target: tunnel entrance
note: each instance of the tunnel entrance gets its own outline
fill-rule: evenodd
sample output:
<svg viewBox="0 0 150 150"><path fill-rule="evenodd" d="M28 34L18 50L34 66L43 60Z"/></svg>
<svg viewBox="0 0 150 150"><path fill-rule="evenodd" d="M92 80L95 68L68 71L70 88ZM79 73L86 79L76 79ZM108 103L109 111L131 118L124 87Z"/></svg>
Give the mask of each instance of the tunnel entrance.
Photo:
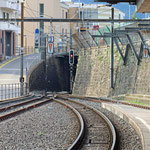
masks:
<svg viewBox="0 0 150 150"><path fill-rule="evenodd" d="M45 78L44 63L40 65L43 65L38 68L37 69L37 70L33 72L32 78L29 80L32 80L33 77L37 79L33 82L31 81L33 83L29 85L30 89L30 91L38 90L39 91L47 90L49 92L60 92L64 91L69 92L70 90L70 73L69 60L69 56L65 55L67 56L54 56L49 58L49 60L47 60L47 82L45 82ZM73 74L73 78L75 78L76 72L76 68L78 60L78 58L79 57L75 56L75 61Z"/></svg>

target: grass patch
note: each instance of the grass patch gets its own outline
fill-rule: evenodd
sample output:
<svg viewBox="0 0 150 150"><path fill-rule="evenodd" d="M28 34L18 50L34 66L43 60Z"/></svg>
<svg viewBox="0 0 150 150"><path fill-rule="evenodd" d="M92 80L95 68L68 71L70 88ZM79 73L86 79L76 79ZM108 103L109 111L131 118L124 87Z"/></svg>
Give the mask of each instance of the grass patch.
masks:
<svg viewBox="0 0 150 150"><path fill-rule="evenodd" d="M125 102L128 102L134 104L145 106L149 106L150 108L150 105L148 104L143 103L136 100L125 100Z"/></svg>

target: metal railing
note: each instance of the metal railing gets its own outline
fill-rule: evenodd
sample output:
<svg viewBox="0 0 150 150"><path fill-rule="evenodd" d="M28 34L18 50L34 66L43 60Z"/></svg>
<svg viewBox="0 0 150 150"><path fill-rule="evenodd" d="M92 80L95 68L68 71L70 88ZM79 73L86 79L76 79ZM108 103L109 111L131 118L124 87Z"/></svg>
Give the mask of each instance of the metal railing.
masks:
<svg viewBox="0 0 150 150"><path fill-rule="evenodd" d="M35 48L31 46L27 46L29 47L24 47L24 54L31 54L35 53ZM20 51L21 47L16 47L16 56L20 56Z"/></svg>
<svg viewBox="0 0 150 150"><path fill-rule="evenodd" d="M20 83L15 83L13 84L0 84L0 100L3 100L15 98L22 96L28 95L29 94L29 90L28 85L27 83L24 83L23 88L23 95L21 95L21 88Z"/></svg>

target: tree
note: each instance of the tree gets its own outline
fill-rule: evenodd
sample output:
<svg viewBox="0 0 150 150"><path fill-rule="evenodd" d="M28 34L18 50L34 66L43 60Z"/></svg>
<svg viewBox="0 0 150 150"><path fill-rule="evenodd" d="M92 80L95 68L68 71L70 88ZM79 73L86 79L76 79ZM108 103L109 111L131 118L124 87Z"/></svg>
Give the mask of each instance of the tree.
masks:
<svg viewBox="0 0 150 150"><path fill-rule="evenodd" d="M136 17L136 12L135 10L132 16L132 20L133 18L134 20L138 17Z"/></svg>

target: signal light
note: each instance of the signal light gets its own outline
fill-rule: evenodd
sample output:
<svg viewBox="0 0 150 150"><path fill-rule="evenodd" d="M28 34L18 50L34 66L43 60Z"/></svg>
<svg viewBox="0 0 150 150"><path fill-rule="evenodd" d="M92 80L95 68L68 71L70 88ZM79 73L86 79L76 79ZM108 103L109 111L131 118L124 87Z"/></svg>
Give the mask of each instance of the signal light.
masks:
<svg viewBox="0 0 150 150"><path fill-rule="evenodd" d="M74 50L70 50L69 55L69 64L72 65L74 64Z"/></svg>
<svg viewBox="0 0 150 150"><path fill-rule="evenodd" d="M20 82L23 83L24 83L24 77L20 77Z"/></svg>
<svg viewBox="0 0 150 150"><path fill-rule="evenodd" d="M143 52L143 57L146 58L149 56L149 50L147 45L144 45L143 48L144 49Z"/></svg>

